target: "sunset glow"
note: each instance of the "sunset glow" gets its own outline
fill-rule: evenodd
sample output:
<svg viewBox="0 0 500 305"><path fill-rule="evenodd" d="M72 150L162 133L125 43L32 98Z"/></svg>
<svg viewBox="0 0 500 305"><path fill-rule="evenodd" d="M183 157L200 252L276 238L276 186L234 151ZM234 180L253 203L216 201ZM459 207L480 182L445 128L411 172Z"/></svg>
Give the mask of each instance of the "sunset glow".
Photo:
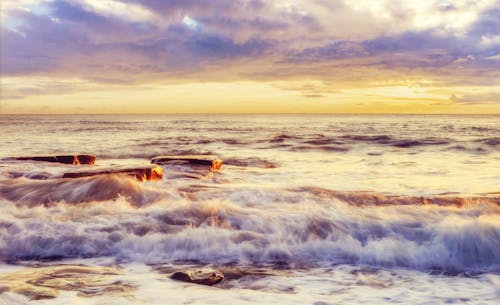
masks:
<svg viewBox="0 0 500 305"><path fill-rule="evenodd" d="M500 113L500 69L499 2L495 0L457 1L434 0L418 1L355 1L345 0L323 1L265 1L261 0L213 1L21 0L2 0L1 6L1 113L444 113Z"/></svg>

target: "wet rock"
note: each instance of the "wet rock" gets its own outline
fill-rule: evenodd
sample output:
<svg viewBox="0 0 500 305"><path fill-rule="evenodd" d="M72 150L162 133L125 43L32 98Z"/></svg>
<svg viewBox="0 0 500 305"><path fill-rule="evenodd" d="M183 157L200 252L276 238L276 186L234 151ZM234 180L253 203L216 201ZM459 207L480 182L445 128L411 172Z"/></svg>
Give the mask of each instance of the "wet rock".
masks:
<svg viewBox="0 0 500 305"><path fill-rule="evenodd" d="M70 172L63 174L63 178L76 178L92 176L100 175L113 174L121 174L131 176L141 181L150 181L161 180L163 176L163 170L161 166L155 166L147 165L149 166L135 167L124 167L120 166L103 168L88 170L84 171Z"/></svg>
<svg viewBox="0 0 500 305"><path fill-rule="evenodd" d="M164 165L200 165L205 166L203 165L209 166L212 171L216 171L221 169L223 161L215 156L211 155L172 155L168 156L159 156L152 159L151 163L155 164Z"/></svg>
<svg viewBox="0 0 500 305"><path fill-rule="evenodd" d="M152 269L161 274L169 274L172 278L174 273L176 276L188 278L189 280L177 279L188 282L192 282L186 274L188 270L192 271L197 270L203 270L203 268L208 268L211 272L218 271L224 276L217 284L217 287L223 289L230 289L235 287L249 289L262 290L263 287L258 284L253 284L257 281L266 277L275 276L285 277L292 276L287 266L279 266L273 265L272 267L266 266L250 266L220 265L215 266L199 265L199 262L179 261L174 264L176 265L166 264L154 265ZM288 293L293 292L293 288L285 285L277 291Z"/></svg>
<svg viewBox="0 0 500 305"><path fill-rule="evenodd" d="M211 286L223 280L224 276L220 271L214 269L206 268L201 269L194 269L183 271L179 271L172 274L171 277L172 279L187 282L198 284Z"/></svg>
<svg viewBox="0 0 500 305"><path fill-rule="evenodd" d="M0 286L3 290L23 295L27 297L31 300L39 300L56 298L60 291L75 291L81 296L89 297L103 295L127 295L136 289L135 285L120 280L118 276L123 276L123 272L119 268L81 265L51 265L40 267L28 268L10 273L0 274Z"/></svg>
<svg viewBox="0 0 500 305"><path fill-rule="evenodd" d="M95 155L83 154L78 154L74 155L62 155L42 156L20 157L14 157L9 159L25 161L36 161L45 162L60 163L78 165L93 165L95 161L96 157Z"/></svg>

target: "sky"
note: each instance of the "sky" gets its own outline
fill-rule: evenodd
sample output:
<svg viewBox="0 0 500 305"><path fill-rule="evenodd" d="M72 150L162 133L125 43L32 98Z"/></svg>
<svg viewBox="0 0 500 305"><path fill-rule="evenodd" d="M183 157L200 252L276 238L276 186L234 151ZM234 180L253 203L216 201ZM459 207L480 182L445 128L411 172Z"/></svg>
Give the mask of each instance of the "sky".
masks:
<svg viewBox="0 0 500 305"><path fill-rule="evenodd" d="M1 47L0 59L1 113L314 113L500 113L500 0L244 0L1 0Z"/></svg>

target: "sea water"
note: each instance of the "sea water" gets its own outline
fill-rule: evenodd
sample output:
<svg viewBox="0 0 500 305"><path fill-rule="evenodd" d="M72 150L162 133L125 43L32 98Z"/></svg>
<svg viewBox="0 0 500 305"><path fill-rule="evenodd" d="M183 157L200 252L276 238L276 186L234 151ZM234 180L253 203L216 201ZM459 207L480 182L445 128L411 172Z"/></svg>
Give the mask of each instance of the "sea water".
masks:
<svg viewBox="0 0 500 305"><path fill-rule="evenodd" d="M414 304L496 304L500 297L500 116L424 115L85 115L33 116L1 115L0 125L0 304L278 304L372 304L391 303ZM127 176L113 175L63 179L61 174L75 169L73 165L12 160L7 157L91 152L97 156L96 166L128 165L135 166L147 165L152 157L161 155L214 154L224 160L223 170L198 176L177 174L191 170L182 166L166 167L163 181L140 182ZM165 271L192 267L233 268L258 271L210 287L173 281ZM40 284L40 272L53 274L62 265L87 267L63 278L66 284ZM52 296L39 300L16 289L35 278L40 287L56 289ZM112 273L98 268L114 268Z"/></svg>

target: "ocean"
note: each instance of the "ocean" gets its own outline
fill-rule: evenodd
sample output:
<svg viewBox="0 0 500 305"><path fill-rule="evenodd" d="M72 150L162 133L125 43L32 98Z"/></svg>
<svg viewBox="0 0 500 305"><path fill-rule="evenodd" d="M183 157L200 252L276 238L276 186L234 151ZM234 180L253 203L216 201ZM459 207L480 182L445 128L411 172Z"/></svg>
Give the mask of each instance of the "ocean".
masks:
<svg viewBox="0 0 500 305"><path fill-rule="evenodd" d="M46 115L0 115L0 304L389 304L498 304L500 297L500 115ZM152 157L164 155L216 155L224 161L221 171L194 172L188 165L164 165L164 180L141 182L129 176L110 175L76 178L62 178L63 173L74 170L74 165L13 160L8 157L29 156L88 152L97 156L95 167L148 165ZM229 276L213 287L176 281L168 277L175 270L208 267L217 269Z"/></svg>

